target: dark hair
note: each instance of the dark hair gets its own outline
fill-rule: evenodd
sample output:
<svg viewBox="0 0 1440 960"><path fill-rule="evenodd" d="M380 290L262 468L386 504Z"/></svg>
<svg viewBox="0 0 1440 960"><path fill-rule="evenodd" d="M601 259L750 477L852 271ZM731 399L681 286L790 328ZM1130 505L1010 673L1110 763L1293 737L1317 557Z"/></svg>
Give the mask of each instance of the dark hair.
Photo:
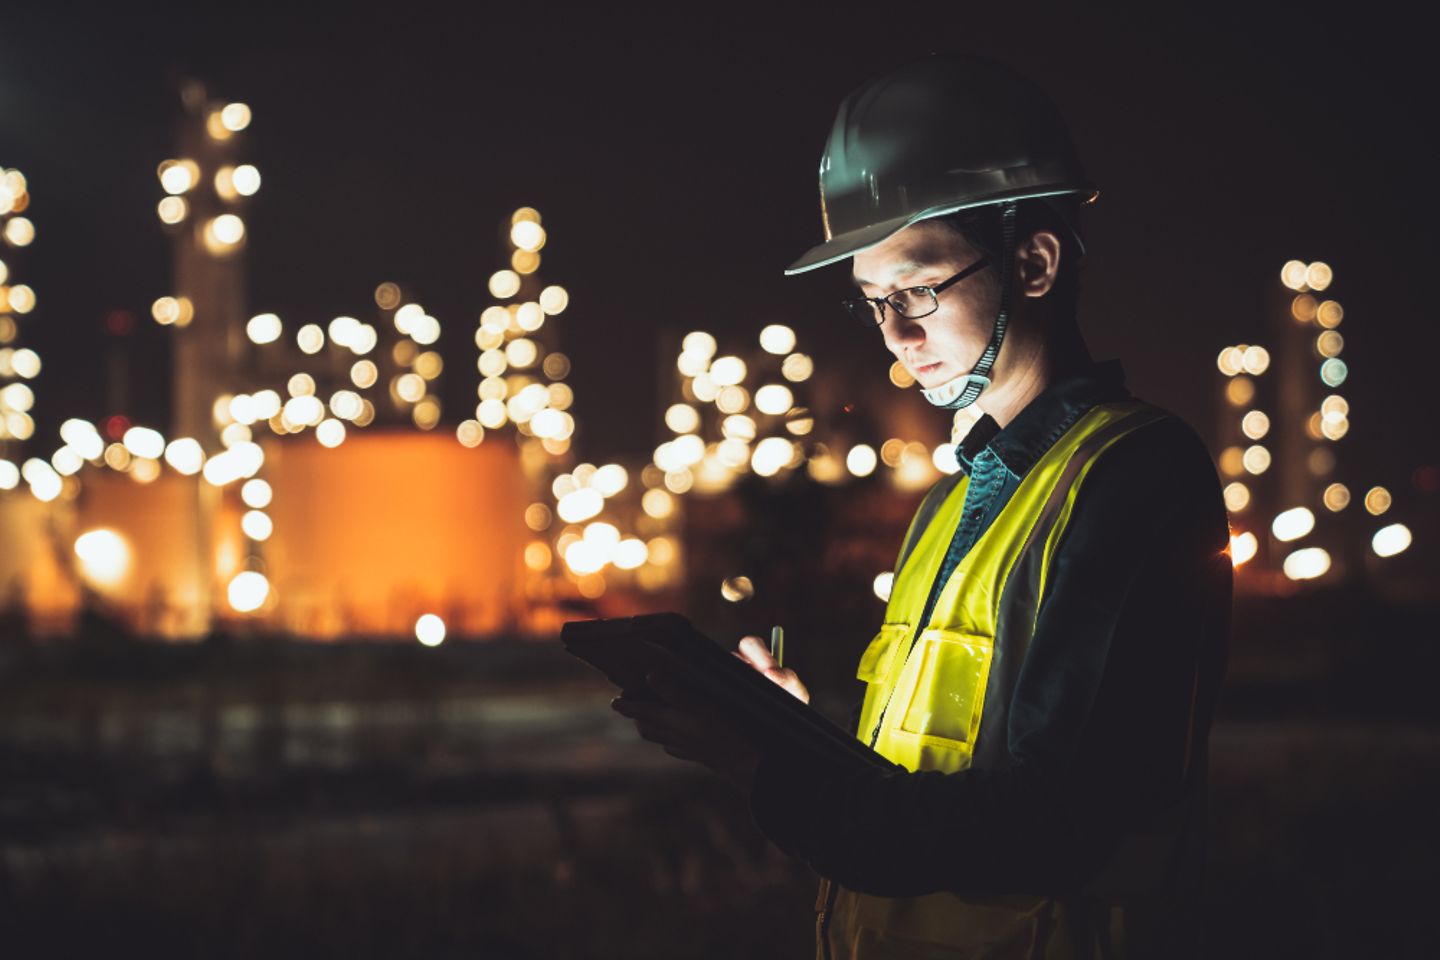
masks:
<svg viewBox="0 0 1440 960"><path fill-rule="evenodd" d="M1015 239L1017 247L1036 231L1047 230L1057 235L1061 241L1060 263L1056 281L1045 297L1054 301L1062 316L1076 317L1081 283L1081 254L1074 235L1065 219L1051 206L1052 202L1064 204L1070 213L1077 215L1079 204L1073 197L1063 196L1049 200L1031 199L1017 203ZM973 247L994 260L994 282L999 283L999 260L1003 247L1003 232L1000 205L990 204L940 216L935 219L961 235ZM1078 216L1074 216L1071 222L1078 223Z"/></svg>

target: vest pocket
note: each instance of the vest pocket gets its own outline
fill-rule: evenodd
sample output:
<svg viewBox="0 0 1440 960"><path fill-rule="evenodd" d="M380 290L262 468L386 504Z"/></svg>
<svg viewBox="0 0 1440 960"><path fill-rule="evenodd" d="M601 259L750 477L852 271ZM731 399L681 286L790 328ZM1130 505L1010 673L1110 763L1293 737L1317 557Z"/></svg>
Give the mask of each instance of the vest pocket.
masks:
<svg viewBox="0 0 1440 960"><path fill-rule="evenodd" d="M880 630L863 652L857 668L857 678L866 682L875 683L881 682L888 676L904 640L909 635L910 625L905 623L883 623Z"/></svg>
<svg viewBox="0 0 1440 960"><path fill-rule="evenodd" d="M931 628L920 635L920 662L916 682L899 724L900 731L942 741L953 741L952 746L973 744L980 722L986 684L993 651L993 638L949 630Z"/></svg>

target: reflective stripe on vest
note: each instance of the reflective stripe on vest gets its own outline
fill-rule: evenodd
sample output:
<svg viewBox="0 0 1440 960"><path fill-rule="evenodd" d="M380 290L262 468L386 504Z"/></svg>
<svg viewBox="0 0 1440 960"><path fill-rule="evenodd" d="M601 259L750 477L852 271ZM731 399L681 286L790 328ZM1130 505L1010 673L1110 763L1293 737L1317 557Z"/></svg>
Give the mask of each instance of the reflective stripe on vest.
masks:
<svg viewBox="0 0 1440 960"><path fill-rule="evenodd" d="M1100 456L1123 436L1169 414L1140 400L1102 403L1085 413L1043 454L943 586L927 624L917 624L962 514L968 478L945 477L923 501L906 535L882 627L862 655L856 675L868 683L856 734L885 756L912 771L955 772L973 766L1009 766L1006 732L1010 696L1033 631L1050 564L1085 478ZM896 899L859 894L825 881L817 898L817 957L834 958L932 956L935 945L1030 943L1036 957L1069 956L1073 924L1063 903L1038 897L963 898L948 892Z"/></svg>

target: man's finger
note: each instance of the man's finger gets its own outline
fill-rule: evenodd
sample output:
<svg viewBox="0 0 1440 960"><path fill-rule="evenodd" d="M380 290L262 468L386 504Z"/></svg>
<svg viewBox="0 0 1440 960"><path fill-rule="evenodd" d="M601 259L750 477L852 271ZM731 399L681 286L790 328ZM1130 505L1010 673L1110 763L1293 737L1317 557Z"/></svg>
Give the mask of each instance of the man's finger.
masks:
<svg viewBox="0 0 1440 960"><path fill-rule="evenodd" d="M741 638L738 649L742 657L758 669L763 671L776 666L776 662L770 653L768 646L760 637L751 635Z"/></svg>
<svg viewBox="0 0 1440 960"><path fill-rule="evenodd" d="M805 702L809 703L809 694L808 689L791 668L776 668L765 671L765 676L799 699Z"/></svg>

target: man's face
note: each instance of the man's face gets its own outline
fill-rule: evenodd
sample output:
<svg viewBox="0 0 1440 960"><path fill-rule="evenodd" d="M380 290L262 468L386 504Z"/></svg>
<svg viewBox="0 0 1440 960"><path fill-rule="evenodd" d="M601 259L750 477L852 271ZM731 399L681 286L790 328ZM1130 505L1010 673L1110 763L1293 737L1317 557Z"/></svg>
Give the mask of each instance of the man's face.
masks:
<svg viewBox="0 0 1440 960"><path fill-rule="evenodd" d="M886 346L923 387L934 388L973 370L989 340L998 308L999 292L993 265L956 283L939 294L937 311L919 319L902 318L887 304L881 330ZM973 263L979 255L960 234L939 223L922 221L905 228L874 247L853 255L852 278L865 296L876 297L917 285L936 286Z"/></svg>

